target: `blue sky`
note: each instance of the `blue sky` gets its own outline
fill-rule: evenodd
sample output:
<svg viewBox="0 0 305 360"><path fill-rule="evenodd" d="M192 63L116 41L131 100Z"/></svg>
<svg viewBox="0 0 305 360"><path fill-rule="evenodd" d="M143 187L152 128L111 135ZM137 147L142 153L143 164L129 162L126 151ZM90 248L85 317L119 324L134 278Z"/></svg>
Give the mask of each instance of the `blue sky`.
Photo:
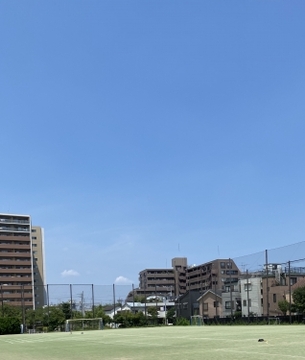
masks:
<svg viewBox="0 0 305 360"><path fill-rule="evenodd" d="M1 212L31 214L33 224L44 227L48 283L92 283L96 284L133 283L138 286L138 271L152 267L170 267L172 257L185 256L190 264L200 264L218 257L235 257L304 240L305 190L304 150L305 70L305 1L191 1L93 1L23 1L5 0L0 2L0 102L2 171L0 192Z"/></svg>

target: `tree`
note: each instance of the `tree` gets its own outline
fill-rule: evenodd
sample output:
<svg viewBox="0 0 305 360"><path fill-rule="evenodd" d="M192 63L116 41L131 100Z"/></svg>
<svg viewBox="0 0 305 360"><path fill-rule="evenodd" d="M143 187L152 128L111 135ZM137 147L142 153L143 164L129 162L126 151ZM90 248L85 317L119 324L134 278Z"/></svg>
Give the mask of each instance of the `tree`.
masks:
<svg viewBox="0 0 305 360"><path fill-rule="evenodd" d="M297 311L302 314L305 313L305 285L304 287L300 287L295 290L292 295L293 301Z"/></svg>
<svg viewBox="0 0 305 360"><path fill-rule="evenodd" d="M19 334L20 332L20 322L18 318L10 317L3 317L1 318L0 319L0 335L9 334Z"/></svg>
<svg viewBox="0 0 305 360"><path fill-rule="evenodd" d="M59 306L62 311L64 314L66 320L70 319L72 318L71 314L72 316L71 306L70 302L62 302Z"/></svg>
<svg viewBox="0 0 305 360"><path fill-rule="evenodd" d="M50 331L53 331L64 324L66 319L65 315L61 308L56 306L53 306L49 308L49 315L47 319L44 316L44 321L47 321L47 324L44 323L44 325L48 325Z"/></svg>
<svg viewBox="0 0 305 360"><path fill-rule="evenodd" d="M22 312L21 308L7 304L3 304L2 307L2 311L3 317L11 317L20 319L21 322L22 316Z"/></svg>
<svg viewBox="0 0 305 360"><path fill-rule="evenodd" d="M147 311L148 313L151 317L153 323L156 324L158 319L158 311L157 307L153 306L149 306Z"/></svg>
<svg viewBox="0 0 305 360"><path fill-rule="evenodd" d="M289 302L286 299L278 301L278 307L279 309L283 314L285 316L289 310L289 304L290 306Z"/></svg>
<svg viewBox="0 0 305 360"><path fill-rule="evenodd" d="M166 317L169 323L174 323L175 319L175 314L176 312L174 307L170 308L167 312Z"/></svg>
<svg viewBox="0 0 305 360"><path fill-rule="evenodd" d="M97 318L101 318L103 319L103 323L106 324L110 323L113 320L107 315L106 315L102 305L99 305L94 307L94 317ZM85 312L85 317L88 318L93 318L93 311L91 310Z"/></svg>

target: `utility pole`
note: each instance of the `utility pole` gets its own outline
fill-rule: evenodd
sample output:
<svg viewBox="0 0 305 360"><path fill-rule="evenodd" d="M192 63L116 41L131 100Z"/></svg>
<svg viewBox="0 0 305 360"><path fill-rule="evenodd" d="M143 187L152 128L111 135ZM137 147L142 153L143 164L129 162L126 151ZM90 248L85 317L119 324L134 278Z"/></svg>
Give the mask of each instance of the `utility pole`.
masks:
<svg viewBox="0 0 305 360"><path fill-rule="evenodd" d="M248 272L248 268L246 271L246 281L247 297L247 309L248 323L249 321L249 313L250 315L249 307L250 309L249 304L249 287Z"/></svg>
<svg viewBox="0 0 305 360"><path fill-rule="evenodd" d="M266 270L266 274L267 278L266 281L267 293L266 291L267 297L267 312L268 324L269 322L269 272L268 255L268 250L265 250L265 256Z"/></svg>
<svg viewBox="0 0 305 360"><path fill-rule="evenodd" d="M289 287L289 323L291 324L292 321L291 316L291 305L292 301L291 296L291 278L290 280L291 274L291 263L292 262L288 261L288 273L289 285L288 283Z"/></svg>
<svg viewBox="0 0 305 360"><path fill-rule="evenodd" d="M232 291L232 264L229 271L230 271L230 301L231 317L231 322L233 319L233 306ZM229 262L231 265L231 260L229 257Z"/></svg>

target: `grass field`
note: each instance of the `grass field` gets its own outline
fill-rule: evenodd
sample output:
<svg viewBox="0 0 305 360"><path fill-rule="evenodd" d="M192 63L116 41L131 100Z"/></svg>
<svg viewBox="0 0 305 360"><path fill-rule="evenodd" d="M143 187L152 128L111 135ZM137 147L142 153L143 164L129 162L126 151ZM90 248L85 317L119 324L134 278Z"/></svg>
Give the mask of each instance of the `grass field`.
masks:
<svg viewBox="0 0 305 360"><path fill-rule="evenodd" d="M123 360L178 360L217 359L236 360L241 359L245 360L274 359L305 359L305 325L284 326L274 325L272 326L218 326L172 327L102 330L98 331L67 333L8 335L0 336L0 360L7 360L83 360L87 359L94 360L98 359ZM258 342L259 338L264 338L265 342Z"/></svg>

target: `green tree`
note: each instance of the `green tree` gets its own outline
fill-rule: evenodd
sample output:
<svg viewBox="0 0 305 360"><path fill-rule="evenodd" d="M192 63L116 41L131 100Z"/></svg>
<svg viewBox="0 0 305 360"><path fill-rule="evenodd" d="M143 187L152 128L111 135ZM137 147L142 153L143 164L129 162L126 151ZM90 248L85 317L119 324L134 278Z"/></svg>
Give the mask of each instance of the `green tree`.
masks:
<svg viewBox="0 0 305 360"><path fill-rule="evenodd" d="M108 324L113 320L107 315L106 315L102 305L99 305L94 307L94 318L102 318L104 324ZM85 316L87 318L93 318L93 312L91 309L90 311L86 311Z"/></svg>
<svg viewBox="0 0 305 360"><path fill-rule="evenodd" d="M147 311L150 316L151 319L153 324L157 324L158 318L158 311L157 307L153 306L149 306Z"/></svg>
<svg viewBox="0 0 305 360"><path fill-rule="evenodd" d="M305 313L305 285L304 287L300 287L295 290L292 295L293 300L296 310L300 313Z"/></svg>
<svg viewBox="0 0 305 360"><path fill-rule="evenodd" d="M289 310L289 305L290 305L288 301L285 299L283 300L278 301L278 306L279 310L284 314L282 315L286 315Z"/></svg>
<svg viewBox="0 0 305 360"><path fill-rule="evenodd" d="M20 332L20 321L18 318L10 317L3 317L1 318L0 319L0 335L11 334L19 334Z"/></svg>
<svg viewBox="0 0 305 360"><path fill-rule="evenodd" d="M5 317L18 318L21 322L22 316L22 309L19 307L14 306L4 303L2 306L2 313L3 317Z"/></svg>
<svg viewBox="0 0 305 360"><path fill-rule="evenodd" d="M72 318L71 303L69 302L62 302L59 306L59 307L62 311L64 314L66 320L70 319Z"/></svg>
<svg viewBox="0 0 305 360"><path fill-rule="evenodd" d="M49 313L44 313L44 325L47 325L50 331L53 331L59 327L63 326L65 322L66 318L66 317L63 311L62 310L61 306L53 306L49 308Z"/></svg>
<svg viewBox="0 0 305 360"><path fill-rule="evenodd" d="M175 314L176 312L174 307L173 307L168 310L167 311L166 317L169 323L174 323L175 321Z"/></svg>

